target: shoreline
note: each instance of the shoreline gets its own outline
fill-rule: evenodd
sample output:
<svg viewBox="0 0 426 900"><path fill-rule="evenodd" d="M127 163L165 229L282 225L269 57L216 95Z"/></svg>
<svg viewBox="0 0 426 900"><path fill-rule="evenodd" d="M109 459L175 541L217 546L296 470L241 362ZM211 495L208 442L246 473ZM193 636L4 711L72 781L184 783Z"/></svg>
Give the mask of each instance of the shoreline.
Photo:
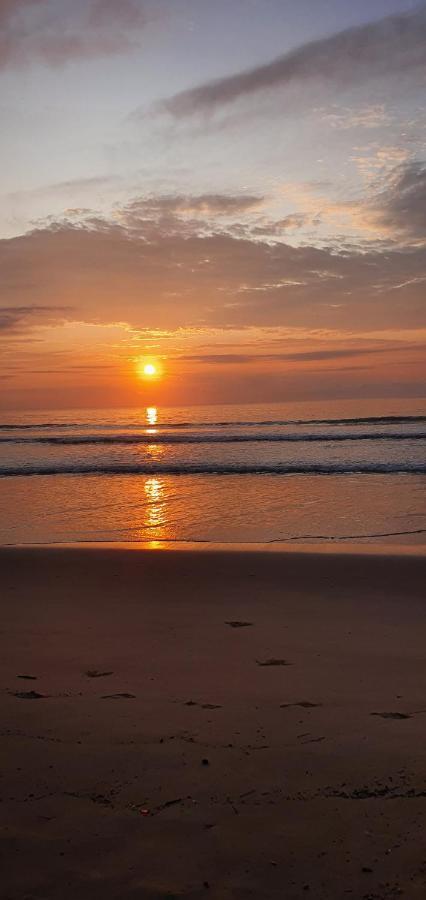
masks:
<svg viewBox="0 0 426 900"><path fill-rule="evenodd" d="M13 543L0 544L0 557L3 551L16 551L37 550L41 552L55 550L80 551L106 551L155 552L180 553L185 552L204 553L269 553L289 555L293 554L320 555L332 556L341 555L402 557L407 556L422 557L426 556L426 543L403 543L379 542L361 543L339 538L334 541L321 541L313 542L272 540L268 541L238 542L223 542L203 540L149 541L72 541Z"/></svg>

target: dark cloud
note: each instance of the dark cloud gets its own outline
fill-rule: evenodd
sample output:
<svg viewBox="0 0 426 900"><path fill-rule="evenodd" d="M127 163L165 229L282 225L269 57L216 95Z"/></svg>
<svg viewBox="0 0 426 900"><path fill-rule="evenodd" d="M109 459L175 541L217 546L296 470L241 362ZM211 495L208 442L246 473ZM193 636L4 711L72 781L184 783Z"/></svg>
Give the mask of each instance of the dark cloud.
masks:
<svg viewBox="0 0 426 900"><path fill-rule="evenodd" d="M49 308L53 317L101 323L125 322L137 328L221 327L272 326L303 327L311 329L332 328L360 331L387 328L415 328L425 321L424 284L426 269L426 248L378 251L336 250L258 241L249 236L236 237L225 230L207 231L203 218L198 221L199 231L186 231L179 217L174 228L154 219L133 217L129 223L126 210L117 212L115 221L87 216L80 222L59 221L16 238L0 241L0 266L3 282L3 329L13 325L13 316L46 315Z"/></svg>
<svg viewBox="0 0 426 900"><path fill-rule="evenodd" d="M0 306L0 331L2 334L7 333L15 334L21 330L41 323L45 324L60 319L66 319L70 313L70 309L51 306L38 306L34 305L22 306Z"/></svg>
<svg viewBox="0 0 426 900"><path fill-rule="evenodd" d="M373 219L379 227L384 227L399 235L413 241L426 241L426 164L422 162L411 162L397 167L391 174L384 190L376 198L370 207Z"/></svg>
<svg viewBox="0 0 426 900"><path fill-rule="evenodd" d="M24 66L35 61L55 68L74 60L89 59L123 53L137 45L141 31L152 17L154 6L147 0L90 0L84 3L78 2L70 6L49 0L0 0L0 68Z"/></svg>
<svg viewBox="0 0 426 900"><path fill-rule="evenodd" d="M414 71L425 72L426 56L426 5L422 4L417 10L411 13L391 16L375 22L346 30L301 46L268 63L229 77L222 78L179 93L161 102L160 109L180 118L198 113L208 113L240 99L253 96L261 91L278 89L308 82L332 81L334 86L346 86L370 78Z"/></svg>

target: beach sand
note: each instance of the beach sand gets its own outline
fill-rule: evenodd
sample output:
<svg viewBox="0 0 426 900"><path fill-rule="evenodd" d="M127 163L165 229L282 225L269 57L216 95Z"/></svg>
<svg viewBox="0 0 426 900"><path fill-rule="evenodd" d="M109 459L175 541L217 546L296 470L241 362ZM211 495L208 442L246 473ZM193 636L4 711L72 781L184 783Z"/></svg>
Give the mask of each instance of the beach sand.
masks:
<svg viewBox="0 0 426 900"><path fill-rule="evenodd" d="M67 548L1 549L1 804L2 900L155 900L162 898L319 900L419 898L426 897L426 676L425 557L386 548L386 553L170 551Z"/></svg>

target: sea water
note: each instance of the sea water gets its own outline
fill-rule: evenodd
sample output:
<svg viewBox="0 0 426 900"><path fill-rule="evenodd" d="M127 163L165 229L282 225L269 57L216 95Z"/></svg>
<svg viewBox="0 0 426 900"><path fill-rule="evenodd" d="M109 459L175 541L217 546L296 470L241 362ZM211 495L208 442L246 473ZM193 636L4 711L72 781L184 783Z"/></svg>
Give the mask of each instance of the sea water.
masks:
<svg viewBox="0 0 426 900"><path fill-rule="evenodd" d="M2 414L0 426L0 543L84 541L220 541L232 542L293 541L374 541L423 542L426 534L425 482L426 468L426 406L420 401L385 400L199 407L58 411Z"/></svg>

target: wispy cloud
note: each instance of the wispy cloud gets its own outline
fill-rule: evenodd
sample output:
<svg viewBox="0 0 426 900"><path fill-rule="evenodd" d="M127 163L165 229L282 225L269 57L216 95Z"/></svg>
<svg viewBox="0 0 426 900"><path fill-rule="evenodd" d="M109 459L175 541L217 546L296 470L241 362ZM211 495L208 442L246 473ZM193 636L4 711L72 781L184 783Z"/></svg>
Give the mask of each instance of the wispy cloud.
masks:
<svg viewBox="0 0 426 900"><path fill-rule="evenodd" d="M330 108L320 108L314 111L318 114L319 120L334 129L346 131L352 129L374 129L389 125L392 121L392 117L383 104L374 104L358 108L342 107L333 104Z"/></svg>
<svg viewBox="0 0 426 900"><path fill-rule="evenodd" d="M79 1L68 5L57 0L0 0L0 68L29 66L33 61L52 67L58 67L72 61L121 54L138 45L141 33L154 14L154 6L147 0L89 0L83 3Z"/></svg>
<svg viewBox="0 0 426 900"><path fill-rule="evenodd" d="M32 197L71 194L75 195L76 192L81 192L106 189L111 188L116 188L122 179L117 175L101 175L89 177L72 179L57 182L26 190L13 191L7 195L8 199L17 200L24 200Z"/></svg>
<svg viewBox="0 0 426 900"><path fill-rule="evenodd" d="M424 74L426 59L426 4L411 13L391 16L368 24L342 31L325 38L307 43L267 63L231 76L208 82L176 94L162 102L159 108L177 117L185 117L200 113L210 113L235 101L250 97L262 91L280 89L317 80L331 81L334 86L352 85L354 81L364 81L370 78L416 70Z"/></svg>

